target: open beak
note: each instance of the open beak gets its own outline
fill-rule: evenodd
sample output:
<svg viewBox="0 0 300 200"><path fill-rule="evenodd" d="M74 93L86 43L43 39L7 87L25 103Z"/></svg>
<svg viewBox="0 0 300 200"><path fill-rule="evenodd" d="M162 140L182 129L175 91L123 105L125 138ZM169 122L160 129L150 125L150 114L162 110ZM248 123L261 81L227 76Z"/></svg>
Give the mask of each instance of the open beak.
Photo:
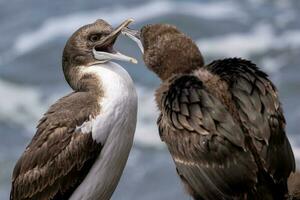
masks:
<svg viewBox="0 0 300 200"><path fill-rule="evenodd" d="M117 38L120 34L123 28L127 27L130 23L134 21L133 19L128 19L125 21L120 25L111 33L107 36L99 41L94 47L93 50L93 54L95 58L96 59L102 62L106 62L110 60L118 60L131 62L135 64L137 64L137 60L134 58L125 55L118 52L113 49L113 46Z"/></svg>
<svg viewBox="0 0 300 200"><path fill-rule="evenodd" d="M140 35L140 31L127 28L128 27L124 27L122 30L122 34L129 37L131 39L136 42L142 53L144 53L144 48L142 44Z"/></svg>

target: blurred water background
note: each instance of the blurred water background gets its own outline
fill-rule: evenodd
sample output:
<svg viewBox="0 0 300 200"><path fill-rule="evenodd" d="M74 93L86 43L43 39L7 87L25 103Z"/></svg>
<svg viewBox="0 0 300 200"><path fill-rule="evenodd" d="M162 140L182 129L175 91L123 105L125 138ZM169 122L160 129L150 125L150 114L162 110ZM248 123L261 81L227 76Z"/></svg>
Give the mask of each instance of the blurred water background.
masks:
<svg viewBox="0 0 300 200"><path fill-rule="evenodd" d="M207 63L215 59L232 56L250 59L267 72L278 88L283 105L287 122L287 133L293 146L296 158L300 160L300 137L298 128L300 115L300 20L300 0L217 0L183 1L99 0L50 1L46 0L0 0L0 139L0 200L8 199L10 188L10 178L14 164L32 137L38 120L51 104L64 95L71 91L64 79L61 68L61 60L62 50L68 37L78 28L85 24L94 22L97 18L103 18L115 26L127 18L133 18L137 21L130 27L138 28L145 24L152 23L170 23L175 25L195 40L201 49ZM177 200L190 199L184 192L169 154L158 136L156 125L157 110L155 106L153 95L154 90L160 83L156 77L144 67L139 50L133 42L126 38L120 37L117 42L116 48L122 52L135 57L139 59L139 64L119 63L125 67L134 79L139 95L139 112L135 143L130 155L129 160L120 183L112 199L117 200L132 200L136 199L149 200Z"/></svg>

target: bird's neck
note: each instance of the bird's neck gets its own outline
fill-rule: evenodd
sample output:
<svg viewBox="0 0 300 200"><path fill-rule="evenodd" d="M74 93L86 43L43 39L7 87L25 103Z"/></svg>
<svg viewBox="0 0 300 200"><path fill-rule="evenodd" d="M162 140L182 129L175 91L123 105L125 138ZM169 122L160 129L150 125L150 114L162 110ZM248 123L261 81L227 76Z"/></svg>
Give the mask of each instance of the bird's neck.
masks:
<svg viewBox="0 0 300 200"><path fill-rule="evenodd" d="M202 57L195 56L193 59L183 57L181 58L177 58L167 59L163 60L160 66L156 68L152 69L160 78L163 82L164 81L177 74L187 74L191 73L195 70L203 67L204 65Z"/></svg>
<svg viewBox="0 0 300 200"><path fill-rule="evenodd" d="M107 62L105 63L97 64L82 68L80 73L84 76L90 76L98 80L99 81L95 83L91 83L88 85L99 85L107 90L113 91L118 89L122 87L131 87L133 86L133 82L131 78L125 69L119 65L113 62Z"/></svg>
<svg viewBox="0 0 300 200"><path fill-rule="evenodd" d="M133 82L127 71L123 69L120 65L112 62L107 62L105 63L100 63L92 65L71 67L69 71L65 72L65 76L67 81L74 91L90 91L94 93L98 91L102 91L104 90L109 91L110 94L114 94L113 91L119 91L121 87L125 91L130 90L134 88Z"/></svg>
<svg viewBox="0 0 300 200"><path fill-rule="evenodd" d="M98 91L101 90L102 79L101 68L105 68L107 64L103 63L104 64L90 65L70 66L66 68L65 68L64 72L65 78L68 83L73 90L79 92L83 92L81 91L88 92L93 92L93 93Z"/></svg>

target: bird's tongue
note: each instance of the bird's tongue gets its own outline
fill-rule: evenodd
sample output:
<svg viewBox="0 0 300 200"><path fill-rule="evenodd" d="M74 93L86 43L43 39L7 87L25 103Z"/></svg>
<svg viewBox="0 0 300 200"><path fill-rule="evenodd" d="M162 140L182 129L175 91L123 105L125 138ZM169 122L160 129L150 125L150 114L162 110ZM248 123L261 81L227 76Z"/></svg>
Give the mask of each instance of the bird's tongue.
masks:
<svg viewBox="0 0 300 200"><path fill-rule="evenodd" d="M99 49L93 49L93 53L95 58L98 60L108 61L109 60L118 60L130 62L136 64L137 64L137 60L136 59L129 56L123 54L115 50L114 49L112 45L107 47Z"/></svg>
<svg viewBox="0 0 300 200"><path fill-rule="evenodd" d="M121 32L122 32L122 34L128 37L134 41L135 42L136 42L142 53L144 53L144 49L143 45L141 41L140 31L135 30L127 28L128 27L124 27Z"/></svg>
<svg viewBox="0 0 300 200"><path fill-rule="evenodd" d="M120 60L134 63L134 64L138 63L136 59L125 55L119 52L114 50L113 46L117 38L120 34L123 28L127 27L133 20L131 19L127 19L129 20L126 20L120 25L110 34L100 41L99 45L96 45L94 49L93 50L94 57L99 60L104 60L102 61L109 60Z"/></svg>

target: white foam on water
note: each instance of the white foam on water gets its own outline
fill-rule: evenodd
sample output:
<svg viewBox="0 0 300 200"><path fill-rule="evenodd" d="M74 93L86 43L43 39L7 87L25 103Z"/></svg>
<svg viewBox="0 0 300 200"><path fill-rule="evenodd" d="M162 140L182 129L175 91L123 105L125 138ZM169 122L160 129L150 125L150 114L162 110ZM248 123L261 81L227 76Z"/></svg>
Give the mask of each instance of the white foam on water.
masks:
<svg viewBox="0 0 300 200"><path fill-rule="evenodd" d="M214 55L234 57L239 57L250 58L251 55L257 54L261 54L270 50L281 50L287 48L300 48L300 30L288 30L279 35L275 33L275 31L271 25L262 23L260 23L255 26L249 32L243 33L231 33L227 35L224 35L213 38L201 39L196 42L205 56L209 54Z"/></svg>
<svg viewBox="0 0 300 200"><path fill-rule="evenodd" d="M272 45L274 36L273 37L273 32L271 26L264 24L259 24L252 29L248 32L244 33L231 33L227 35L224 35L213 38L203 39L198 40L197 43L202 51L203 51L205 55L212 54L224 56L247 57L254 53L260 53L265 51Z"/></svg>
<svg viewBox="0 0 300 200"><path fill-rule="evenodd" d="M289 140L290 142L292 147L295 159L297 162L295 163L300 163L300 149L299 145L296 145L297 141L300 141L300 140L299 136L295 135L294 135L291 137L290 135ZM300 166L298 166L298 168L299 170L300 168L299 168Z"/></svg>
<svg viewBox="0 0 300 200"><path fill-rule="evenodd" d="M293 48L299 48L300 44L300 30L289 30L284 33L284 34L277 38L279 40L278 44L275 44L275 47L280 48L288 47Z"/></svg>
<svg viewBox="0 0 300 200"><path fill-rule="evenodd" d="M217 2L204 3L188 2L160 1L152 1L142 5L127 7L123 6L119 6L111 8L103 8L92 11L86 11L68 15L48 19L38 28L34 31L25 33L16 38L15 43L13 48L15 53L19 55L31 51L41 45L55 38L62 36L68 36L78 28L85 24L91 23L100 18L107 20L110 24L116 25L124 20L128 18L134 18L138 22L142 22L146 20L168 14L181 14L215 20L233 19L241 20L247 18L246 14L242 10L238 5L233 3Z"/></svg>
<svg viewBox="0 0 300 200"><path fill-rule="evenodd" d="M41 96L38 90L33 88L26 87L10 83L0 79L0 89L1 93L0 104L1 105L0 112L0 119L3 121L11 121L26 128L28 132L33 131L39 117L41 117L41 113L45 110L45 105L41 101Z"/></svg>
<svg viewBox="0 0 300 200"><path fill-rule="evenodd" d="M202 18L213 20L235 19L240 21L244 21L248 19L248 15L244 11L243 13L243 8L241 7L237 4L233 2L217 2L203 3L185 2L187 3L180 2L175 3L177 4L173 4L173 8L172 11L177 13L189 15Z"/></svg>
<svg viewBox="0 0 300 200"><path fill-rule="evenodd" d="M138 111L138 116L137 127L135 135L135 141L139 144L145 146L154 146L159 147L163 145L163 143L160 139L157 126L156 123L159 113L159 112L154 99L154 89L152 90L141 87L137 87L137 91L139 100Z"/></svg>
<svg viewBox="0 0 300 200"><path fill-rule="evenodd" d="M298 147L293 147L293 150L295 158L299 163L300 161L300 148Z"/></svg>
<svg viewBox="0 0 300 200"><path fill-rule="evenodd" d="M268 74L272 76L277 76L281 74L277 73L285 66L286 61L284 57L285 56L279 56L275 57L265 57L261 60L260 67L262 67Z"/></svg>

